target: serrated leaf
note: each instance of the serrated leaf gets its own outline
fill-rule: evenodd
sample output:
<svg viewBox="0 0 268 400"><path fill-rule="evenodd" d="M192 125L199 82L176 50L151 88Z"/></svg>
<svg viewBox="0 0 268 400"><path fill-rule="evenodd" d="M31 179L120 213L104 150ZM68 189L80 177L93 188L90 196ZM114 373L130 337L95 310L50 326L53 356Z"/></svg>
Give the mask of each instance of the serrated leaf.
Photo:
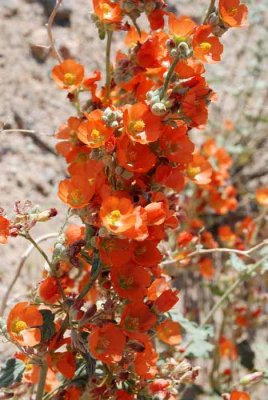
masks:
<svg viewBox="0 0 268 400"><path fill-rule="evenodd" d="M8 359L5 366L1 369L0 374L0 388L7 387L8 387L17 382L20 382L25 368L25 364L21 361L14 358L10 359Z"/></svg>
<svg viewBox="0 0 268 400"><path fill-rule="evenodd" d="M187 335L187 342L191 342L187 349L185 354L189 356L200 357L208 357L210 352L213 350L214 346L209 342L209 338L213 337L213 329L211 325L205 325L203 328L199 327L197 323L189 320L182 316L181 314L173 312L171 314L174 321L178 322L185 331Z"/></svg>
<svg viewBox="0 0 268 400"><path fill-rule="evenodd" d="M50 340L53 337L56 332L54 321L54 317L53 313L49 310L39 310L43 317L43 324L40 328L41 332L42 343L43 342Z"/></svg>
<svg viewBox="0 0 268 400"><path fill-rule="evenodd" d="M230 257L230 261L233 268L234 267L239 273L245 271L247 269L247 265L244 263L242 259L238 257L235 253L232 253Z"/></svg>

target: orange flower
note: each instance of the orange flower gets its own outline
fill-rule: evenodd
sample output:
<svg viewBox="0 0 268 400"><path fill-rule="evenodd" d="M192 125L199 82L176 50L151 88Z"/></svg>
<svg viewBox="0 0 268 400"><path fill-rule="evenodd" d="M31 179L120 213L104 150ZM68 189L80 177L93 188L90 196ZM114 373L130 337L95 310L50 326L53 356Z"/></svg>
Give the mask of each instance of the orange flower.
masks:
<svg viewBox="0 0 268 400"><path fill-rule="evenodd" d="M119 4L109 0L93 0L94 13L96 14L101 21L108 24L115 23L120 23L122 16L121 10Z"/></svg>
<svg viewBox="0 0 268 400"><path fill-rule="evenodd" d="M10 223L8 219L1 215L0 216L0 244L5 244L7 243L7 239L9 234L9 231Z"/></svg>
<svg viewBox="0 0 268 400"><path fill-rule="evenodd" d="M54 277L50 276L43 280L39 286L39 295L42 300L46 303L50 304L54 304L58 302L60 300L61 296L57 281Z"/></svg>
<svg viewBox="0 0 268 400"><path fill-rule="evenodd" d="M79 240L80 240L84 239L85 235L85 226L80 226L76 224L69 224L67 228L65 229L64 234L66 239L66 243L69 245L70 245Z"/></svg>
<svg viewBox="0 0 268 400"><path fill-rule="evenodd" d="M149 272L144 268L138 267L133 263L129 263L123 266L113 266L111 269L111 280L115 289L119 295L123 298L134 301L137 300L141 300L145 297L146 293L151 281L151 276Z"/></svg>
<svg viewBox="0 0 268 400"><path fill-rule="evenodd" d="M132 203L129 199L125 198L121 198L113 196L108 196L103 202L99 214L103 224L108 230L118 234L126 231L130 229L135 223L136 218L134 212L134 208Z"/></svg>
<svg viewBox="0 0 268 400"><path fill-rule="evenodd" d="M9 314L7 322L7 328L8 332L12 339L18 343L23 346L28 346L32 347L40 343L41 339L41 333L40 328L43 323L43 318L37 306L31 305L27 302L22 302L16 304L12 309Z"/></svg>
<svg viewBox="0 0 268 400"><path fill-rule="evenodd" d="M130 172L143 173L147 172L155 165L156 161L156 157L151 151L148 145L143 145L137 142L132 142L126 134L119 139L117 146L117 156L118 164Z"/></svg>
<svg viewBox="0 0 268 400"><path fill-rule="evenodd" d="M191 77L203 74L205 70L204 66L200 61L193 58L192 58L185 59L180 59L176 66L175 71L180 79L184 79L191 78Z"/></svg>
<svg viewBox="0 0 268 400"><path fill-rule="evenodd" d="M176 345L180 343L182 338L181 339L181 334L180 325L176 322L173 321L169 319L168 319L158 325L156 329L157 335L158 338L165 343L169 345Z"/></svg>
<svg viewBox="0 0 268 400"><path fill-rule="evenodd" d="M52 70L52 76L54 80L61 89L65 89L71 91L73 91L79 87L82 83L84 76L84 68L82 65L71 59L69 59L56 66Z"/></svg>
<svg viewBox="0 0 268 400"><path fill-rule="evenodd" d="M142 144L147 144L147 143L156 141L160 136L163 130L161 122L161 118L154 115L152 113L147 105L143 103L137 103L130 106L125 110L124 115L124 124L126 132L133 141L138 142Z"/></svg>
<svg viewBox="0 0 268 400"><path fill-rule="evenodd" d="M244 4L240 4L240 0L219 0L219 10L220 16L224 23L225 23L231 27L234 27L245 26L247 21L248 9L246 5Z"/></svg>
<svg viewBox="0 0 268 400"><path fill-rule="evenodd" d="M268 206L268 187L264 187L256 190L256 199L258 203L262 206Z"/></svg>
<svg viewBox="0 0 268 400"><path fill-rule="evenodd" d="M147 296L149 300L154 301L161 295L164 291L169 290L170 286L166 279L162 277L161 278L155 279L151 285L148 290Z"/></svg>
<svg viewBox="0 0 268 400"><path fill-rule="evenodd" d="M199 185L205 185L210 183L211 181L212 169L211 165L203 156L196 152L193 156L193 160L187 167L187 168L186 172L188 177L195 183Z"/></svg>
<svg viewBox="0 0 268 400"><path fill-rule="evenodd" d="M126 338L121 329L113 324L109 323L101 327L97 327L93 328L92 332L89 337L89 346L90 352L93 356L95 358L102 361L106 364L110 364L119 362L121 360L124 349L125 348Z"/></svg>
<svg viewBox="0 0 268 400"><path fill-rule="evenodd" d="M219 352L221 357L225 357L234 360L237 358L237 351L236 347L232 342L232 341L227 338L223 336L222 336L219 341Z"/></svg>
<svg viewBox="0 0 268 400"><path fill-rule="evenodd" d="M48 364L52 369L56 368L64 377L68 379L72 379L74 375L76 368L76 361L75 357L73 353L69 351L64 351L66 352L52 352L52 353L48 355L47 360Z"/></svg>
<svg viewBox="0 0 268 400"><path fill-rule="evenodd" d="M78 129L78 137L80 140L91 148L97 148L102 146L108 141L114 131L111 128L107 127L102 119L103 113L101 110L95 110L88 114L87 115L88 121L82 122Z"/></svg>
<svg viewBox="0 0 268 400"><path fill-rule="evenodd" d="M183 176L181 167L177 167L173 168L172 166L168 165L160 165L157 169L154 178L157 183L161 184L170 188L171 188L177 192L181 191L184 187L184 185L185 181Z"/></svg>
<svg viewBox="0 0 268 400"><path fill-rule="evenodd" d="M238 391L234 390L235 391L232 391L231 395L230 400L251 400L250 395L245 392Z"/></svg>
<svg viewBox="0 0 268 400"><path fill-rule="evenodd" d="M155 300L154 305L154 307L157 312L164 313L170 310L178 301L179 300L178 295L178 290L175 290L169 289L165 291Z"/></svg>
<svg viewBox="0 0 268 400"><path fill-rule="evenodd" d="M191 19L189 17L183 16L177 18L174 14L170 13L169 16L169 30L171 34L172 34L176 44L178 44L181 42L185 42L194 31L196 27L196 23Z"/></svg>
<svg viewBox="0 0 268 400"><path fill-rule="evenodd" d="M80 126L81 120L78 118L74 117L70 117L67 122L67 125L63 125L59 128L55 134L56 138L60 139L64 139L63 140L56 144L56 149L59 154L63 156L67 160L69 157L72 151L74 151L78 143L79 142L77 136L78 130L79 124Z"/></svg>
<svg viewBox="0 0 268 400"><path fill-rule="evenodd" d="M93 196L95 192L95 184L94 179L90 180L90 177L85 175L78 175L74 176L70 179L66 179L60 182L58 191L58 195L61 200L68 205L73 208L81 208L85 207Z"/></svg>
<svg viewBox="0 0 268 400"><path fill-rule="evenodd" d="M191 162L192 158L192 154L194 150L194 144L190 140L187 135L187 126L184 124L182 124L176 128L167 127L164 132L160 139L160 144L163 150L165 155L170 161L175 162L182 164Z"/></svg>
<svg viewBox="0 0 268 400"><path fill-rule="evenodd" d="M211 25L201 25L195 32L193 38L193 49L195 57L201 60L201 61L211 63L220 61L220 57L223 51L223 46L217 37L211 35L213 28Z"/></svg>
<svg viewBox="0 0 268 400"><path fill-rule="evenodd" d="M144 351L140 353L137 353L134 363L135 372L141 377L145 379L149 379L154 377L157 372L156 364L157 360L157 354L151 341L148 335L140 333L134 332L136 333L131 333L131 338L132 338L142 343L144 347Z"/></svg>
<svg viewBox="0 0 268 400"><path fill-rule="evenodd" d="M127 331L134 332L138 332L136 331L142 332L147 331L155 324L157 319L155 314L141 301L137 301L134 303L130 303L126 305L123 311L121 321L120 323L121 327Z"/></svg>
<svg viewBox="0 0 268 400"><path fill-rule="evenodd" d="M198 262L200 273L204 278L211 279L214 277L215 273L215 269L213 265L212 260L209 258L204 258Z"/></svg>

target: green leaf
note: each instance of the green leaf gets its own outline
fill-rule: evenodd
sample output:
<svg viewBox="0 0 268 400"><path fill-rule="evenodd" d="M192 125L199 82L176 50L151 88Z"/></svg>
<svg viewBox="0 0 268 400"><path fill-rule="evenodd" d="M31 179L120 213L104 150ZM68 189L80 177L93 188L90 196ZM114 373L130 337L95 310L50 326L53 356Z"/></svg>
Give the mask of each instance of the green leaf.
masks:
<svg viewBox="0 0 268 400"><path fill-rule="evenodd" d="M54 321L54 317L53 313L49 310L40 310L41 315L42 313L43 319L43 324L40 328L41 332L42 343L43 342L50 340L53 337L56 332Z"/></svg>
<svg viewBox="0 0 268 400"><path fill-rule="evenodd" d="M185 318L179 313L172 312L171 314L174 321L178 322L185 331L187 336L187 343L191 342L187 349L185 354L189 356L198 357L202 357L206 358L209 357L209 353L213 350L214 346L209 342L209 338L213 337L213 329L211 325L205 325L203 328L199 327L197 323L189 320Z"/></svg>
<svg viewBox="0 0 268 400"><path fill-rule="evenodd" d="M25 364L21 361L14 358L10 359L8 359L5 366L4 366L0 372L0 388L11 386L13 384L17 382L21 382L22 376L25 368Z"/></svg>
<svg viewBox="0 0 268 400"><path fill-rule="evenodd" d="M232 253L230 257L230 262L231 264L239 273L245 271L247 269L247 265L244 263L242 259L238 257L235 253Z"/></svg>

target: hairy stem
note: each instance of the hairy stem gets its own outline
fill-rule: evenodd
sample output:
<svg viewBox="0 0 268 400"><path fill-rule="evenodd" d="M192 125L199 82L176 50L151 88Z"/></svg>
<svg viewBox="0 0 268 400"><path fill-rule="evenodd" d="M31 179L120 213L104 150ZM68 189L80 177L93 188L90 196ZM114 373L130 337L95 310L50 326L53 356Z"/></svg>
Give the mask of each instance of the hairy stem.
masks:
<svg viewBox="0 0 268 400"><path fill-rule="evenodd" d="M164 82L163 88L161 94L161 99L163 99L167 91L169 83L172 77L176 66L180 58L178 55L174 60L170 67Z"/></svg>
<svg viewBox="0 0 268 400"><path fill-rule="evenodd" d="M56 46L52 31L52 27L54 20L61 5L62 1L63 0L57 0L56 3L56 4L49 18L47 25L46 24L47 28L48 37L50 42L50 46L53 54L60 64L61 63L63 62L63 60L56 47Z"/></svg>
<svg viewBox="0 0 268 400"><path fill-rule="evenodd" d="M43 396L45 385L47 374L48 368L47 363L43 362L41 366L40 373L40 375L37 389L36 396L35 400L42 400L43 398Z"/></svg>
<svg viewBox="0 0 268 400"><path fill-rule="evenodd" d="M111 84L111 49L112 41L113 31L108 31L107 34L106 54L106 96L108 100L110 96Z"/></svg>
<svg viewBox="0 0 268 400"><path fill-rule="evenodd" d="M211 0L210 3L210 4L207 11L203 21L203 24L206 24L208 21L208 19L211 13L215 10L215 6L216 0Z"/></svg>

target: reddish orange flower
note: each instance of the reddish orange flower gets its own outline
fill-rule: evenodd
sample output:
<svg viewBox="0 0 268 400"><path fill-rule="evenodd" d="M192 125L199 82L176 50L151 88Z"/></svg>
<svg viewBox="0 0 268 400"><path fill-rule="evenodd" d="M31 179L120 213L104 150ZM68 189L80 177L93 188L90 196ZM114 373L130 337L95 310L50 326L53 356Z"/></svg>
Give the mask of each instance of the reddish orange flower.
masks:
<svg viewBox="0 0 268 400"><path fill-rule="evenodd" d="M71 91L73 91L79 87L82 83L84 76L84 68L82 65L71 59L69 59L56 66L52 70L52 76L54 80L61 89L65 89Z"/></svg>
<svg viewBox="0 0 268 400"><path fill-rule="evenodd" d="M187 135L187 126L184 124L182 124L176 128L167 127L164 132L160 139L160 144L163 150L165 155L170 161L179 163L180 164L188 163L192 161L192 154L194 150L194 144L190 140Z"/></svg>
<svg viewBox="0 0 268 400"><path fill-rule="evenodd" d="M256 199L258 203L262 206L268 206L268 187L264 187L256 190Z"/></svg>
<svg viewBox="0 0 268 400"><path fill-rule="evenodd" d="M191 233L186 231L183 231L179 233L177 241L179 246L184 247L188 245L192 241L194 237Z"/></svg>
<svg viewBox="0 0 268 400"><path fill-rule="evenodd" d="M91 148L97 148L102 146L108 141L114 131L111 128L107 127L102 119L103 113L101 110L95 110L88 114L87 115L87 121L81 123L78 129L78 137L80 140Z"/></svg>
<svg viewBox="0 0 268 400"><path fill-rule="evenodd" d="M103 262L108 265L115 265L120 266L125 264L129 262L132 257L134 250L134 242L126 239L119 239L115 237L110 238L102 238L99 240L98 247L100 252L100 256Z"/></svg>
<svg viewBox="0 0 268 400"><path fill-rule="evenodd" d="M215 273L215 269L213 265L212 260L209 258L204 258L200 260L198 264L199 266L200 273L204 278L211 279L214 277Z"/></svg>
<svg viewBox="0 0 268 400"><path fill-rule="evenodd" d="M126 338L121 329L113 324L109 323L101 327L95 327L89 337L89 344L90 354L97 359L102 361L106 364L110 364L119 362L121 360L124 349L125 348Z"/></svg>
<svg viewBox="0 0 268 400"><path fill-rule="evenodd" d="M153 345L148 335L141 333L131 333L131 338L135 339L142 343L144 347L144 351L140 353L137 353L134 363L135 372L141 377L145 379L149 379L155 377L157 371L156 364L158 357Z"/></svg>
<svg viewBox="0 0 268 400"><path fill-rule="evenodd" d="M80 399L80 395L82 394L80 389L76 387L69 387L64 391L64 395L63 400L75 400Z"/></svg>
<svg viewBox="0 0 268 400"><path fill-rule="evenodd" d="M1 215L0 216L0 244L6 244L9 235L9 231L10 223L8 219Z"/></svg>
<svg viewBox="0 0 268 400"><path fill-rule="evenodd" d="M159 225L163 224L166 218L167 214L166 212L164 203L161 201L154 201L145 207L147 219L147 224L150 225Z"/></svg>
<svg viewBox="0 0 268 400"><path fill-rule="evenodd" d="M177 17L174 14L170 13L169 16L169 29L170 33L174 36L175 43L177 44L181 42L185 42L194 31L196 27L196 23L191 19L190 18L185 16Z"/></svg>
<svg viewBox="0 0 268 400"><path fill-rule="evenodd" d="M195 32L193 38L193 48L195 57L201 60L201 61L211 63L220 61L220 57L223 51L223 46L217 37L211 35L213 28L211 25L201 25Z"/></svg>
<svg viewBox="0 0 268 400"><path fill-rule="evenodd" d="M64 351L66 352L52 352L52 353L48 355L47 360L48 364L52 369L56 368L64 377L68 379L72 379L75 373L76 367L76 361L75 357L73 353L69 351Z"/></svg>
<svg viewBox="0 0 268 400"><path fill-rule="evenodd" d="M111 269L111 280L115 289L120 296L129 300L135 301L136 300L142 300L145 296L148 288L151 282L151 276L149 272L144 268L138 267L133 263L129 263L122 266L113 266Z"/></svg>
<svg viewBox="0 0 268 400"><path fill-rule="evenodd" d="M199 185L205 185L210 183L211 181L212 169L211 165L203 156L196 152L193 156L193 160L187 167L186 172L188 177L195 183Z"/></svg>
<svg viewBox="0 0 268 400"><path fill-rule="evenodd" d="M117 159L120 166L131 172L142 173L148 172L156 163L156 157L151 151L148 145L143 145L139 143L132 141L126 134L119 139L117 146Z"/></svg>
<svg viewBox="0 0 268 400"><path fill-rule="evenodd" d="M37 306L31 305L27 302L22 302L16 304L12 309L9 314L7 322L7 329L9 334L13 340L23 346L28 346L33 347L40 343L41 339L41 333L40 328L43 323L43 318Z"/></svg>
<svg viewBox="0 0 268 400"><path fill-rule="evenodd" d="M250 400L251 398L249 394L248 393L235 390L233 391L232 391L231 395L230 400Z"/></svg>
<svg viewBox="0 0 268 400"><path fill-rule="evenodd" d="M157 244L150 240L143 240L145 241L137 242L135 244L135 248L133 254L133 260L138 264L143 266L148 267L159 264L160 263L162 259L162 255L158 248L157 249Z"/></svg>
<svg viewBox="0 0 268 400"><path fill-rule="evenodd" d="M247 22L248 9L246 5L244 4L240 4L240 0L219 0L219 10L220 16L224 23L231 27L234 27L245 26Z"/></svg>
<svg viewBox="0 0 268 400"><path fill-rule="evenodd" d="M185 183L184 177L182 173L182 169L180 166L178 167L173 168L172 166L168 165L160 165L157 169L155 174L154 177L155 181L160 184L168 187L171 188L177 192L181 191L184 187L184 183Z"/></svg>
<svg viewBox="0 0 268 400"><path fill-rule="evenodd" d="M54 277L50 276L43 280L39 286L39 295L42 300L46 303L50 304L54 304L58 302L60 300L61 296L57 281Z"/></svg>
<svg viewBox="0 0 268 400"><path fill-rule="evenodd" d="M124 124L126 132L133 141L143 144L156 141L160 136L163 130L163 127L161 123L161 118L154 115L152 113L147 105L143 103L137 103L130 106L125 110L124 115Z"/></svg>
<svg viewBox="0 0 268 400"><path fill-rule="evenodd" d="M80 126L81 120L78 118L74 117L70 117L67 122L67 125L63 125L59 128L55 134L56 138L60 139L64 139L63 140L56 144L56 149L59 154L66 158L66 160L68 159L72 151L74 151L78 143L79 142L77 136L78 130L79 124Z"/></svg>
<svg viewBox="0 0 268 400"><path fill-rule="evenodd" d="M129 199L125 198L121 198L113 196L108 196L103 202L100 211L100 217L104 226L109 230L115 233L122 233L128 230L135 224L136 218L134 212L134 208L132 203Z"/></svg>
<svg viewBox="0 0 268 400"><path fill-rule="evenodd" d="M122 328L127 331L134 332L142 332L147 331L155 324L157 319L155 314L141 301L137 301L134 303L130 303L126 305L123 311L120 324Z"/></svg>
<svg viewBox="0 0 268 400"><path fill-rule="evenodd" d="M149 300L154 301L165 291L170 289L170 285L169 284L165 278L161 277L162 278L155 279L151 285L148 290L147 296Z"/></svg>
<svg viewBox="0 0 268 400"><path fill-rule="evenodd" d="M139 44L136 55L137 63L143 68L156 68L161 66L161 60L162 62L165 47L164 46L166 39L166 35L162 33L163 34L155 34L150 36L141 44Z"/></svg>
<svg viewBox="0 0 268 400"><path fill-rule="evenodd" d="M164 313L170 310L178 301L179 300L178 295L178 290L175 290L169 289L165 291L155 300L154 305L154 307L157 312Z"/></svg>
<svg viewBox="0 0 268 400"><path fill-rule="evenodd" d="M225 357L234 360L237 358L237 351L236 347L232 342L232 341L227 338L223 336L222 336L219 341L219 352L221 357Z"/></svg>
<svg viewBox="0 0 268 400"><path fill-rule="evenodd" d="M107 24L116 23L120 23L122 18L121 8L120 8L119 4L109 0L93 0L94 13L96 14L101 21Z"/></svg>
<svg viewBox="0 0 268 400"><path fill-rule="evenodd" d="M116 397L115 400L133 400L135 399L134 395L127 392L123 390L117 390L115 394Z"/></svg>
<svg viewBox="0 0 268 400"><path fill-rule="evenodd" d="M156 329L157 337L163 342L169 345L176 345L180 343L182 339L180 325L176 322L173 321L169 319L168 319L158 325Z"/></svg>
<svg viewBox="0 0 268 400"><path fill-rule="evenodd" d="M191 77L203 74L205 70L204 66L200 61L193 58L192 58L185 59L180 59L176 66L175 71L180 79L184 79L191 78Z"/></svg>

